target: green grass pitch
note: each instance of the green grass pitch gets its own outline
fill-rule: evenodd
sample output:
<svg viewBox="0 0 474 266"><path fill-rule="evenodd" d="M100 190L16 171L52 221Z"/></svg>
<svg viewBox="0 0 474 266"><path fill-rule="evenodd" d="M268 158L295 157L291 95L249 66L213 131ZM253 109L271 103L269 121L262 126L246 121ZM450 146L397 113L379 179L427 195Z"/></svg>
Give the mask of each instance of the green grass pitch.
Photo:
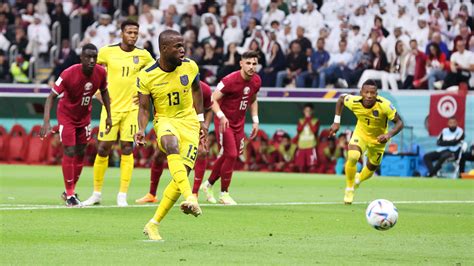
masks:
<svg viewBox="0 0 474 266"><path fill-rule="evenodd" d="M132 203L147 192L149 181L149 169L135 169L129 193L129 203L133 206L126 208L114 208L119 183L117 167L107 170L103 194L103 208L55 208L63 205L59 197L63 189L61 167L13 165L0 165L0 264L54 265L58 264L145 265L205 264L210 265L242 264L289 265L314 264L348 265L389 264L465 265L474 264L474 181L461 180L388 178L376 177L363 184L356 192L356 204L349 206L342 205L344 177L325 175L235 172L230 193L241 206L203 206L203 215L197 218L183 215L177 207L173 208L163 222L160 229L164 242L146 242L142 232L143 226L154 214L156 206L137 206ZM368 202L378 198L385 198L394 202L399 210L398 224L389 231L381 232L370 227L365 220L365 209ZM92 192L92 168L85 168L77 190L82 200L86 199ZM166 170L160 183L159 196L171 177ZM219 182L214 191L219 190Z"/></svg>

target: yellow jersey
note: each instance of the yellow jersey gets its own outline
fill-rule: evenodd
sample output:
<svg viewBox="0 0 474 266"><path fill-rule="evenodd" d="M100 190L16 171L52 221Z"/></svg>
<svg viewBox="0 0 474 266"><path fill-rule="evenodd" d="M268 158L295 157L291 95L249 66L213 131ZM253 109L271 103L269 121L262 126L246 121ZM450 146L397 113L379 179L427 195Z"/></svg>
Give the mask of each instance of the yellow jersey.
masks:
<svg viewBox="0 0 474 266"><path fill-rule="evenodd" d="M153 101L155 112L155 121L161 118L192 119L197 120L196 112L193 105L192 88L192 83L199 78L199 70L197 64L192 60L186 58L174 71L170 72L163 71L160 67L158 59L154 64L148 66L139 73L137 81L138 91L145 95L150 95Z"/></svg>
<svg viewBox="0 0 474 266"><path fill-rule="evenodd" d="M397 111L393 106L390 101L380 96L377 96L375 105L370 108L365 108L362 104L362 96L357 96L347 95L344 99L344 105L353 112L357 119L357 123L355 129L354 134L357 134L367 142L370 143L378 143L377 136L388 133L388 120L394 120Z"/></svg>
<svg viewBox="0 0 474 266"><path fill-rule="evenodd" d="M126 112L138 109L138 105L133 103L133 97L136 93L135 85L138 74L144 67L154 61L154 60L147 50L135 47L135 49L129 52L123 51L120 47L120 43L117 44L106 46L100 49L98 55L97 63L106 67L107 71L108 90L111 101L111 112Z"/></svg>

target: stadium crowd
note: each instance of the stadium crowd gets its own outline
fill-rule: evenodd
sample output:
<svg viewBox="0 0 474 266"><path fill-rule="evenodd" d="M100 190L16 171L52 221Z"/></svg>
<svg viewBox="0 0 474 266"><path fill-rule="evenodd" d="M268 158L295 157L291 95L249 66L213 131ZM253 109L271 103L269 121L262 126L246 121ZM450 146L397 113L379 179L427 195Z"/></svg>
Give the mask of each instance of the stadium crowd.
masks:
<svg viewBox="0 0 474 266"><path fill-rule="evenodd" d="M125 19L137 20L140 25L140 36L138 45L145 48L154 56L158 56L158 34L164 30L173 29L181 32L185 38L187 56L195 60L200 67L202 80L214 86L222 77L238 69L240 54L248 50L257 50L261 56L259 71L265 87L303 87L324 88L328 86L343 87L354 87L369 79L379 80L383 90L414 89L445 89L453 85L468 84L474 70L473 6L470 0L404 0L400 1L380 0L346 1L265 0L177 1L166 0L156 1L123 1L121 16L115 16L112 1L69 0L65 1L50 0L30 1L5 1L0 7L0 81L26 83L33 82L27 77L28 60L35 50L43 57L48 58L51 41L51 25L58 20L61 26L61 41L59 57L55 62L50 80L54 80L65 68L77 62L77 51L71 47L69 25L71 18L80 16L83 38L80 45L90 42L100 47L120 41L118 25ZM17 45L19 54L13 59L7 58L10 45Z"/></svg>

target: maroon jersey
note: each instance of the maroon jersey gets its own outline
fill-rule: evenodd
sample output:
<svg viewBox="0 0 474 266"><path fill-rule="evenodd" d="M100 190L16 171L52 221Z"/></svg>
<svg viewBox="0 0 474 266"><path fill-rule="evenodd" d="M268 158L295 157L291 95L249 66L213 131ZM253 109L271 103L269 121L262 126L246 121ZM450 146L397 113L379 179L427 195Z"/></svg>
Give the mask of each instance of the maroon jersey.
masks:
<svg viewBox="0 0 474 266"><path fill-rule="evenodd" d="M212 92L210 86L205 83L201 81L200 82L200 86L202 91L203 97L203 104L204 110L207 110L211 108L212 106L213 101L212 100Z"/></svg>
<svg viewBox="0 0 474 266"><path fill-rule="evenodd" d="M240 70L232 73L223 78L218 84L216 89L221 91L223 96L219 102L220 108L229 121L230 128L236 131L241 131L244 127L246 111L251 103L250 100L254 98L258 92L261 86L261 79L258 74L254 74L250 81L246 81L241 77Z"/></svg>
<svg viewBox="0 0 474 266"><path fill-rule="evenodd" d="M91 120L92 98L97 90L105 91L107 86L106 77L106 72L104 68L98 65L94 66L93 74L89 77L83 74L81 64L76 64L63 71L62 73L55 83L52 91L58 95L63 94L63 97L59 99L57 110L57 116L59 124L67 124L79 127L83 127L89 125Z"/></svg>

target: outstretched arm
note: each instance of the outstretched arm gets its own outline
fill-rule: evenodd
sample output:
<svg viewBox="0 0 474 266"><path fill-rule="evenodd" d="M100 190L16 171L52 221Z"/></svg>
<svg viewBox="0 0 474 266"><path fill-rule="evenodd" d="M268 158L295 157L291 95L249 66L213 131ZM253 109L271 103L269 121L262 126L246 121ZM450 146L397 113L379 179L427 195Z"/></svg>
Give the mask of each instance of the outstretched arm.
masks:
<svg viewBox="0 0 474 266"><path fill-rule="evenodd" d="M395 125L387 134L383 134L377 137L378 142L381 143L385 143L402 130L404 126L404 124L400 116L396 112L394 119L391 121L395 123Z"/></svg>
<svg viewBox="0 0 474 266"><path fill-rule="evenodd" d="M344 104L344 100L347 95L348 94L342 94L338 99L337 103L336 104L335 113L334 122L330 128L330 133L329 131L330 136L334 136L336 134L340 127L340 122L343 106Z"/></svg>
<svg viewBox="0 0 474 266"><path fill-rule="evenodd" d="M145 131L149 120L150 110L150 95L146 95L139 92L139 101L138 122L139 131L135 134L135 141L137 145L144 145L145 143Z"/></svg>
<svg viewBox="0 0 474 266"><path fill-rule="evenodd" d="M40 131L40 138L43 139L49 132L51 128L50 123L50 113L52 105L54 101L58 96L56 93L52 92L48 95L48 96L45 102L44 111L43 124Z"/></svg>

